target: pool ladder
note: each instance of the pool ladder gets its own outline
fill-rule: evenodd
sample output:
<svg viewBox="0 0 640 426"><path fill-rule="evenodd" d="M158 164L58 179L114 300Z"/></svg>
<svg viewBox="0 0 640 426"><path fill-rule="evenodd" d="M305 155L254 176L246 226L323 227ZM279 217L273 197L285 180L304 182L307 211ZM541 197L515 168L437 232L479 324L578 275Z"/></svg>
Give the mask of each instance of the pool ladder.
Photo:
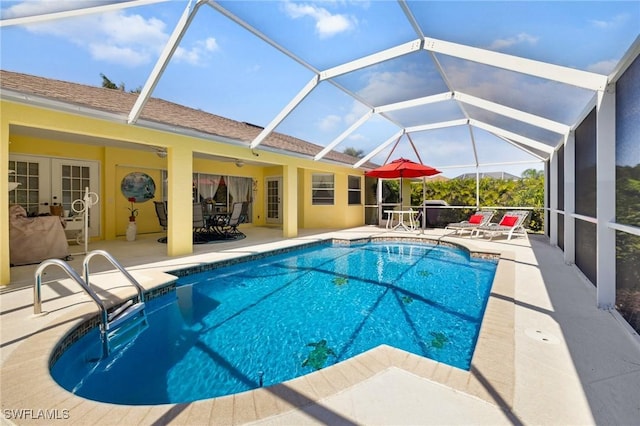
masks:
<svg viewBox="0 0 640 426"><path fill-rule="evenodd" d="M83 271L84 279L65 261L58 259L49 259L42 262L35 272L34 297L34 314L42 314L42 304L41 289L43 272L48 266L56 265L65 271L70 278L77 282L98 306L100 313L100 333L102 344L103 357L108 357L112 350L117 347L117 342L124 343L134 339L143 330L148 327L148 323L145 310L144 295L144 289L109 253L103 250L94 250L87 254L83 263ZM89 261L96 256L101 256L105 258L124 275L129 282L136 287L138 294L136 303L130 299L113 311L109 312L100 298L90 286L90 278Z"/></svg>

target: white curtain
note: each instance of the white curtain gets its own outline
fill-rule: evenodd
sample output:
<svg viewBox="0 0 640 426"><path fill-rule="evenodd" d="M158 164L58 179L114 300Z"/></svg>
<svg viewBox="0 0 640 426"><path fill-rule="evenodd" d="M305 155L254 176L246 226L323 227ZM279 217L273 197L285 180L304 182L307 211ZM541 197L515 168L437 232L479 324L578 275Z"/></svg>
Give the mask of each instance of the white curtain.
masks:
<svg viewBox="0 0 640 426"><path fill-rule="evenodd" d="M250 189L251 191L252 180L251 178L229 177L227 182L229 193L232 198L234 203L239 202L248 201L248 196Z"/></svg>
<svg viewBox="0 0 640 426"><path fill-rule="evenodd" d="M211 185L210 190L206 195L207 198L213 198L215 195L217 191L220 184L221 179L221 175L210 175L211 178L209 179L210 185Z"/></svg>

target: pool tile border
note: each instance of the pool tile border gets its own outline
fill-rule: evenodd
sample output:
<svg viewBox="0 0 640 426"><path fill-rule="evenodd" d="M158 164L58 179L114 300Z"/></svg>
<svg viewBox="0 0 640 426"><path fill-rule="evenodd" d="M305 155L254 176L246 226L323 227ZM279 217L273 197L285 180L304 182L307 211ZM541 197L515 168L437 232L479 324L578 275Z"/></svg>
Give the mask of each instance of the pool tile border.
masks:
<svg viewBox="0 0 640 426"><path fill-rule="evenodd" d="M392 236L374 236L365 238L359 237L353 239L337 238L330 238L322 240L304 243L296 245L258 253L254 253L236 257L230 259L215 261L173 270L169 270L166 272L180 278L181 277L247 262L262 259L266 257L288 253L292 251L309 248L321 245L328 244L346 245L363 244L371 242L391 242L418 243L422 244L426 243L465 250L470 257L491 260L498 260L500 256L498 252L472 250L461 244L445 241L440 238L437 239L424 237Z"/></svg>

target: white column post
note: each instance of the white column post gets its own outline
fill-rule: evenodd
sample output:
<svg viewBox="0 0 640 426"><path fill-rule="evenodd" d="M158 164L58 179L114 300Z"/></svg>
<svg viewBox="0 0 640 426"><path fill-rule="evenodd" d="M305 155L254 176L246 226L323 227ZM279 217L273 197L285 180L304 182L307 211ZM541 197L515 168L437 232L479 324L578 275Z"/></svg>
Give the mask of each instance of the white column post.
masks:
<svg viewBox="0 0 640 426"><path fill-rule="evenodd" d="M282 165L283 173L283 238L294 238L298 236L298 167L294 165Z"/></svg>
<svg viewBox="0 0 640 426"><path fill-rule="evenodd" d="M557 151L554 151L551 156L550 161L546 163L545 167L547 170L547 178L549 179L548 192L546 195L547 203L549 210L545 210L545 214L548 214L549 232L550 243L553 247L558 245L558 215L557 211L558 207L558 158Z"/></svg>
<svg viewBox="0 0 640 426"><path fill-rule="evenodd" d="M597 217L597 306L602 309L611 309L615 306L616 286L615 230L609 227L609 223L615 221L615 151L615 85L611 84L603 91L598 93L597 118L596 124L597 130L596 144L597 150L596 160L597 164L597 179L596 183L597 199L596 209Z"/></svg>

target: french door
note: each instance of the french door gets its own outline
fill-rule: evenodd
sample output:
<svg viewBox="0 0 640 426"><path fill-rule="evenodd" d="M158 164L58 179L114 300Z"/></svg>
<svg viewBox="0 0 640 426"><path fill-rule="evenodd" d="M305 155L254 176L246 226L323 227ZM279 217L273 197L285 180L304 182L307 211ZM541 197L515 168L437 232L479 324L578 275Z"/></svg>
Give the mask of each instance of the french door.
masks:
<svg viewBox="0 0 640 426"><path fill-rule="evenodd" d="M10 180L21 183L18 187L9 193L9 202L22 205L29 214L41 214L50 212L50 206L54 204L62 205L62 209L75 216L82 213L73 212L72 205L75 200L83 199L86 187L100 197L99 174L99 162L85 161L24 155L9 155L9 169L14 172L10 174ZM100 206L93 206L89 211L89 236L99 236L100 222ZM74 203L77 210L81 209L81 203Z"/></svg>
<svg viewBox="0 0 640 426"><path fill-rule="evenodd" d="M282 224L282 202L281 198L282 184L282 177L267 177L265 182L266 188L266 214L265 221L269 224Z"/></svg>

